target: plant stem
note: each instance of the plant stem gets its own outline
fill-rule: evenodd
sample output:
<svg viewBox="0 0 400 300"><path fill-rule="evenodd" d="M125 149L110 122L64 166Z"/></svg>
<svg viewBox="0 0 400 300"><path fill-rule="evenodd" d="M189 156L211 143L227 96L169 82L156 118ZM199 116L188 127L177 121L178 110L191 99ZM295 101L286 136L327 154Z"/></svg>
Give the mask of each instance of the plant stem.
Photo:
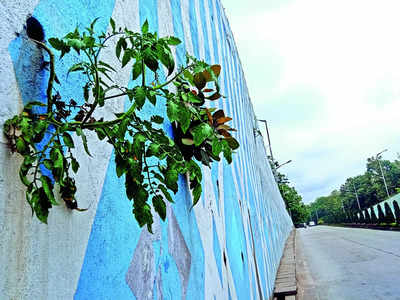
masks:
<svg viewBox="0 0 400 300"><path fill-rule="evenodd" d="M89 118L90 118L94 111L97 106L98 102L99 95L100 89L99 78L99 74L97 68L97 56L94 55L94 63L92 60L89 54L85 49L84 52L89 59L93 67L94 65L95 71L95 79L96 95L95 99L92 105L90 110L85 117L82 122L82 124L85 124Z"/></svg>
<svg viewBox="0 0 400 300"><path fill-rule="evenodd" d="M157 90L161 88L170 84L171 83L180 75L186 70L192 67L195 64L191 64L193 65L190 65L184 68L175 75L174 77L162 84L154 87L151 89L156 90Z"/></svg>
<svg viewBox="0 0 400 300"><path fill-rule="evenodd" d="M52 95L53 83L56 77L54 63L54 56L52 52L44 43L34 39L30 39L33 41L47 52L49 56L50 60L49 67L50 65L50 74L48 82L47 93L46 92L48 102L47 109L47 113L52 113L52 108L53 104Z"/></svg>

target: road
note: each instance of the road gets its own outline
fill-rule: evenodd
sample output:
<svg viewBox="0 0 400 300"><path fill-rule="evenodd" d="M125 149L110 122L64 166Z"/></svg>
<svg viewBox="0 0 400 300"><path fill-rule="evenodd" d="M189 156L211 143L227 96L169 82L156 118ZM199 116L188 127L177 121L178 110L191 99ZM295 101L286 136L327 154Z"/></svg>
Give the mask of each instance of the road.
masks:
<svg viewBox="0 0 400 300"><path fill-rule="evenodd" d="M400 232L321 226L297 229L296 257L297 261L297 277L299 288L297 299L302 300L400 300Z"/></svg>

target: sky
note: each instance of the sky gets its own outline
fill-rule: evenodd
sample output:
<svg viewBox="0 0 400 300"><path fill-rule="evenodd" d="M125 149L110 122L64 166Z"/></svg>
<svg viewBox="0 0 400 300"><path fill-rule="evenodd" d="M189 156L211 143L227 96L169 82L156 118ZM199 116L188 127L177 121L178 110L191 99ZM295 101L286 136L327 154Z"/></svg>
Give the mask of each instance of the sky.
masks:
<svg viewBox="0 0 400 300"><path fill-rule="evenodd" d="M400 0L221 0L230 23L237 46L253 106L259 119L267 119L274 158L282 163L292 159L292 162L280 168L280 172L286 174L293 185L302 196L305 203L313 202L317 197L325 196L345 182L346 178L365 173L366 159L385 149L384 159L394 160L400 150L400 32ZM260 123L260 128L264 128L264 124Z"/></svg>

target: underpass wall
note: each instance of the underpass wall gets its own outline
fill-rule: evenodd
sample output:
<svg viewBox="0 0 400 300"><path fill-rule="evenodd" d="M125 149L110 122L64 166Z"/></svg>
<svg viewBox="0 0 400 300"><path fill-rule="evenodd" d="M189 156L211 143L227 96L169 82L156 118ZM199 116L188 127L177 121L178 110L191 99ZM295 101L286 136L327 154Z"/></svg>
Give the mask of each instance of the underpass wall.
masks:
<svg viewBox="0 0 400 300"><path fill-rule="evenodd" d="M163 222L155 218L152 234L139 227L133 217L131 205L125 195L124 181L116 176L112 148L88 134L88 142L93 158L87 157L82 146L77 146L76 154L81 166L76 178L78 189L77 197L80 207L89 208L86 212L69 211L59 199L60 205L52 208L46 226L33 217L25 198L25 189L19 181L18 172L21 158L10 153L4 135L0 137L0 299L244 299L267 299L271 296L276 272L286 239L292 226L267 160L267 156L250 99L237 50L223 7L218 0L195 1L185 0L117 0L87 1L27 0L21 5L20 1L11 0L2 4L0 24L2 36L0 43L1 74L0 91L2 102L0 109L0 128L5 120L22 111L23 104L33 100L46 101L48 71L43 67L44 53L27 38L24 26L28 15L32 15L42 24L47 38L63 36L77 26L83 30L95 17L100 17L96 29L100 31L107 29L109 17L113 18L119 26L139 31L141 25L147 18L151 31L158 31L160 36L175 35L183 41L174 53L178 62L184 63L186 52L213 64L219 64L223 67L220 78L222 93L226 98L208 105L222 109L233 118L232 127L239 129L235 136L241 144L230 166L225 162L213 163L211 168L203 167L203 195L198 204L190 210L192 199L185 177L180 178L179 191L174 198L175 203L167 207L167 220ZM67 56L61 60L56 59L56 72L62 84L59 89L64 99L74 99L82 104L82 78L76 75L65 76L68 69L77 59ZM124 100L113 102L105 107L104 114L106 118L124 109ZM130 68L125 68L113 76L121 85L134 84L130 79ZM113 65L118 63L111 47L103 52L101 59ZM159 100L156 112L165 115L165 108ZM143 109L144 114L151 115L155 108L148 106ZM171 124L164 124L164 128L171 133Z"/></svg>

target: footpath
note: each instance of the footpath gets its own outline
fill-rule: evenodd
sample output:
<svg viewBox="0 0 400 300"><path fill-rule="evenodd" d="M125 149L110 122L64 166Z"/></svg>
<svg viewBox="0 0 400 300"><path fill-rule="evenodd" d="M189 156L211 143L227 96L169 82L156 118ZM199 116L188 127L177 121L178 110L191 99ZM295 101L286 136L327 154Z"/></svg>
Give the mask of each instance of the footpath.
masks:
<svg viewBox="0 0 400 300"><path fill-rule="evenodd" d="M297 292L296 266L296 229L293 229L288 238L286 242L284 250L277 273L275 282L274 295L274 299L279 300L295 300Z"/></svg>

